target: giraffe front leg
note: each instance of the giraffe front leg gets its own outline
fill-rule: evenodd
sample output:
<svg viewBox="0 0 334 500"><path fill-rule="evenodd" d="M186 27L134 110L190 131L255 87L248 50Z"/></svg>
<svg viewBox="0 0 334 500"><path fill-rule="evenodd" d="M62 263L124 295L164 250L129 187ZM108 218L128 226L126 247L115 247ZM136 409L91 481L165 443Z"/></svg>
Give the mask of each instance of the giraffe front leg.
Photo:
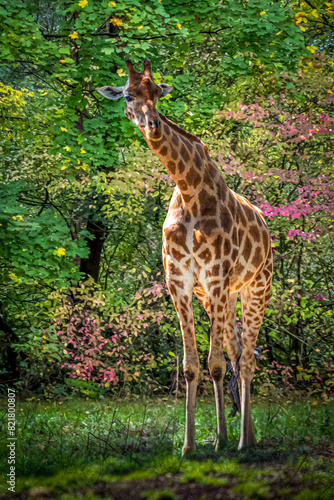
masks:
<svg viewBox="0 0 334 500"><path fill-rule="evenodd" d="M213 362L214 367L210 371L213 380L215 399L216 405L217 427L217 436L215 444L215 451L219 451L220 449L224 448L227 441L227 433L225 417L225 408L224 401L223 382L224 376L226 372L226 363L224 358L224 364L221 366L217 366L217 363Z"/></svg>
<svg viewBox="0 0 334 500"><path fill-rule="evenodd" d="M227 432L225 418L224 396L223 387L223 382L226 371L226 362L223 350L224 324L226 321L228 298L228 292L219 292L214 290L214 295L219 296L219 301L211 300L210 305L211 333L210 340L210 350L208 363L213 382L216 406L217 424L217 437L215 447L216 451L224 447L227 440Z"/></svg>
<svg viewBox="0 0 334 500"><path fill-rule="evenodd" d="M196 353L191 353L191 356L184 357L184 370L186 381L186 416L185 435L185 439L182 451L183 456L195 451L196 447L195 442L195 410L197 386L199 370L199 366L198 355L197 357L197 361L194 355Z"/></svg>
<svg viewBox="0 0 334 500"><path fill-rule="evenodd" d="M256 441L253 424L251 413L250 390L251 379L255 368L255 363L254 352L252 356L242 355L240 363L240 376L241 380L240 384L241 400L241 433L238 448L239 450L252 445L256 445Z"/></svg>
<svg viewBox="0 0 334 500"><path fill-rule="evenodd" d="M195 451L195 412L197 385L199 372L199 359L196 345L192 301L192 287L186 287L187 279L182 284L180 280L174 280L169 276L167 283L172 296L175 308L177 312L182 332L184 352L184 361L183 359L184 374L186 381L186 414L185 437L184 445L182 449L182 456Z"/></svg>
<svg viewBox="0 0 334 500"><path fill-rule="evenodd" d="M195 413L196 397L199 369L199 359L196 345L192 307L187 316L182 312L179 313L184 345L184 362L183 360L184 373L186 381L186 414L185 437L184 445L182 449L182 455L185 455L194 451L195 451Z"/></svg>

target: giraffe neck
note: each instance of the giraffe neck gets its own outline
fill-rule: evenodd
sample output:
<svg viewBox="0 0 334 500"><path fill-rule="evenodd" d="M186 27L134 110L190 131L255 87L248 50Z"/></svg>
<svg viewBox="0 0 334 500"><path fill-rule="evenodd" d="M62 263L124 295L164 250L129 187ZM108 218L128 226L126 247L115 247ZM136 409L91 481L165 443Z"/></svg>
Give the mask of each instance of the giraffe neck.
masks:
<svg viewBox="0 0 334 500"><path fill-rule="evenodd" d="M189 206L195 201L203 201L200 195L205 188L211 187L212 193L217 195L217 199L221 199L223 192L227 187L222 175L209 155L207 148L199 138L177 126L160 113L159 114L162 124L162 139L158 141L148 141L144 132L143 135L150 149L155 153L171 175L176 184L180 190L184 203Z"/></svg>

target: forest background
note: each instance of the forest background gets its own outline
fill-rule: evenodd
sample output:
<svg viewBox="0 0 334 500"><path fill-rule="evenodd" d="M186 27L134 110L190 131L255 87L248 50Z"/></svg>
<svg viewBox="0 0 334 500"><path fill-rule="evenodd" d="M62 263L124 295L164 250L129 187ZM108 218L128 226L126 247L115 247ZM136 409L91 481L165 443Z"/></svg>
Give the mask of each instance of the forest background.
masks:
<svg viewBox="0 0 334 500"><path fill-rule="evenodd" d="M104 100L95 90L105 85L123 86L126 80L125 59L129 56L139 72L144 58L151 58L155 81L175 86L173 92L157 105L163 114L204 141L230 187L263 210L271 232L274 257L274 277L271 297L257 343L262 349L252 389L260 395L308 394L327 402L334 386L333 305L334 256L333 249L333 134L333 84L334 10L331 2L316 1L218 0L138 0L96 1L0 0L1 47L0 120L0 367L3 386L14 384L23 395L53 400L77 393L95 398L107 393L157 395L173 391L182 357L182 343L176 313L165 285L161 254L161 232L174 182L145 144L136 128L124 115L125 102ZM195 324L202 371L200 391L205 394L212 392L207 366L209 322L205 312L194 297Z"/></svg>

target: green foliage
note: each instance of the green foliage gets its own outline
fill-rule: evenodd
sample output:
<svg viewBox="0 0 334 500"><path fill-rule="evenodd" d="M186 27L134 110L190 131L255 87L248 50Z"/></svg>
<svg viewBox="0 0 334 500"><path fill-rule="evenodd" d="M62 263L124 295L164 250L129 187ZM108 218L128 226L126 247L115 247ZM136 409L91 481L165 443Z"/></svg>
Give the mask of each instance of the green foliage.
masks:
<svg viewBox="0 0 334 500"><path fill-rule="evenodd" d="M246 482L246 483L236 486L233 491L236 493L243 493L246 498L260 500L266 497L269 492L269 488L258 482Z"/></svg>
<svg viewBox="0 0 334 500"><path fill-rule="evenodd" d="M58 332L71 333L66 321L83 312L82 303L103 327L100 338L111 348L100 356L99 363L111 362L119 383L112 387L115 392L148 394L176 389L177 366L182 366L182 347L177 316L164 284L161 257L161 229L172 190L172 181L123 112L124 102L103 100L95 89L108 84L123 85L126 80L124 59L130 57L139 69L145 56L151 58L156 81L174 85L173 93L158 104L160 110L179 125L200 136L208 144L211 154L227 177L228 185L259 205L265 200L273 207L296 200L296 185L287 176L295 175L300 186L325 174L330 184L332 135L320 133L307 142L289 143L282 134L275 137L267 126L274 121L285 124L289 113L321 115L330 112L329 92L332 88L331 32L334 14L324 1L314 6L260 0L219 2L203 0L187 3L182 0L127 1L83 0L79 2L14 0L0 7L1 36L0 103L0 316L3 335L0 349L2 378L19 380L17 388L51 399L65 397L69 387L87 397L98 398L110 389L97 383L109 384L102 376L100 381L75 380L69 385L69 355ZM315 215L293 219L279 216L269 220L276 260L273 292L259 339L264 354L253 384L259 394L281 396L282 392L299 389L327 399L333 386L332 343L332 212L319 210ZM198 349L203 370L199 388L203 395L213 391L207 369L209 322L204 309L194 300ZM243 106L256 103L272 114L260 123L226 113L237 113L239 100ZM291 228L308 234L320 227L328 232L310 241L285 236ZM268 105L271 98L277 100L275 110ZM178 391L182 393L181 371Z"/></svg>
<svg viewBox="0 0 334 500"><path fill-rule="evenodd" d="M169 490L150 490L146 492L145 491L142 495L143 498L147 498L151 500L176 500L176 498L173 492Z"/></svg>

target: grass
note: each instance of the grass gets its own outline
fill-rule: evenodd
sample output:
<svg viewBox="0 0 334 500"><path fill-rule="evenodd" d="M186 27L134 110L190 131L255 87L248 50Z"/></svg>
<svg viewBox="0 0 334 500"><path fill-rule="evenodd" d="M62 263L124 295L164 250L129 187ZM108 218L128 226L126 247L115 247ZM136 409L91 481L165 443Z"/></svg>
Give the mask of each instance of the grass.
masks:
<svg viewBox="0 0 334 500"><path fill-rule="evenodd" d="M159 399L147 401L103 400L97 402L78 400L49 404L18 401L16 409L16 498L59 498L66 500L80 496L93 498L174 499L193 498L217 498L264 499L314 499L327 500L334 497L334 486L331 482L334 476L333 457L334 418L332 406L325 406L311 401L253 404L253 415L258 447L240 453L236 451L239 434L239 417L227 418L229 443L221 454L214 453L214 444L216 420L213 399L198 399L196 411L196 454L185 461L180 455L184 430L184 401L175 402ZM0 439L0 469L3 479L8 472L8 451L6 439ZM1 401L3 410L0 425L6 435L6 401ZM0 498L9 498L5 481L0 486Z"/></svg>

